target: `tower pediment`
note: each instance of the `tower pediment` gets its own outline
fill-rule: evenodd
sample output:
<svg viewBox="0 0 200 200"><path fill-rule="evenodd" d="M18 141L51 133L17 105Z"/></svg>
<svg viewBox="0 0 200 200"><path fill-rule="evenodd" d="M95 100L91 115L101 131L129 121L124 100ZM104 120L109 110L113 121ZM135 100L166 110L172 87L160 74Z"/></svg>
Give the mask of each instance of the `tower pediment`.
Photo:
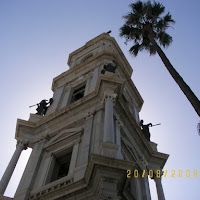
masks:
<svg viewBox="0 0 200 200"><path fill-rule="evenodd" d="M57 147L62 146L66 143L74 142L76 140L80 138L83 132L83 127L76 127L78 128L74 128L66 129L62 130L59 134L50 139L51 140L47 142L45 146L46 150L49 151L50 151L57 148Z"/></svg>

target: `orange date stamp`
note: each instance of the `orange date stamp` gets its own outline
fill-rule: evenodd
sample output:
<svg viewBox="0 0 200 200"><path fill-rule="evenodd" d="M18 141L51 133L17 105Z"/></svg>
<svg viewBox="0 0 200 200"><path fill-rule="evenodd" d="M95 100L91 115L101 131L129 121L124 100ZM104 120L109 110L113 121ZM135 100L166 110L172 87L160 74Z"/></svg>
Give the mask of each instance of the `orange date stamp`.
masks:
<svg viewBox="0 0 200 200"><path fill-rule="evenodd" d="M183 170L179 169L181 170L164 170L166 171L158 170L142 170L142 173L140 173L140 177L144 178L144 177L148 175L151 178L155 178L153 177L160 178L161 178L161 176L166 178L167 177L176 178L174 177L182 178L184 177L189 178L194 177L192 178L197 178L198 176L198 171L196 170L192 170L186 169L188 170ZM127 178L132 178L130 177L138 178L139 176L139 170L136 169L132 171L131 170L127 170Z"/></svg>

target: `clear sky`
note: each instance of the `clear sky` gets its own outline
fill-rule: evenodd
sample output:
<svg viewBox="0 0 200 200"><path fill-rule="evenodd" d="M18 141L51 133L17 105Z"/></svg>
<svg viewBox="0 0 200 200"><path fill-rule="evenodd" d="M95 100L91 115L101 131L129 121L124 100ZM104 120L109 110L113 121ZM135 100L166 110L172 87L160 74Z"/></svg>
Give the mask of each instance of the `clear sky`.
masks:
<svg viewBox="0 0 200 200"><path fill-rule="evenodd" d="M127 53L130 46L124 44L124 39L119 37L119 29L123 24L122 16L130 11L128 5L136 1L126 0L59 0L31 0L27 1L23 0L0 0L0 87L1 95L0 102L1 108L0 123L0 177L1 177L15 149L16 142L14 138L17 118L28 120L30 112L35 113L34 107L29 110L29 106L37 103L44 98L49 99L53 94L51 90L52 79L64 71L68 70L67 61L69 53L84 45L89 40L104 32L112 30L111 36L115 38L134 70L132 79L144 100L144 104L139 117L146 123L161 123L161 125L150 129L152 135L151 140L157 143L159 152L171 154L164 169L170 172L168 176L162 179L166 200L200 200L200 155L200 137L197 132L196 126L200 120L188 101L165 68L158 55L151 57L145 52L140 53L136 58ZM200 100L199 78L200 70L199 58L200 34L200 14L199 10L200 4L199 0L184 1L180 0L159 0L166 7L166 11L170 11L176 23L169 31L173 38L173 43L168 49L164 50L171 62ZM5 195L13 196L29 154L31 150L26 150L21 157ZM157 200L154 183L151 181L152 200ZM183 178L178 178L178 172L181 168L184 173ZM185 174L187 168L192 172L188 179ZM198 177L194 179L193 174L194 169L198 170ZM175 178L171 178L171 170L175 170Z"/></svg>

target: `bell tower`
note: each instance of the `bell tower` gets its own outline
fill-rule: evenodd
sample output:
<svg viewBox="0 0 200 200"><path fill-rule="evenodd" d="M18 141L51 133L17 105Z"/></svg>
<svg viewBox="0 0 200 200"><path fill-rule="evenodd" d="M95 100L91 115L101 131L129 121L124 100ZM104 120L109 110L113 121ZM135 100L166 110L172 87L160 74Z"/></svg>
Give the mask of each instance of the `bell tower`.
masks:
<svg viewBox="0 0 200 200"><path fill-rule="evenodd" d="M59 200L63 199L72 200L105 200L109 199L118 200L150 200L151 198L148 180L149 171L151 170L157 187L158 197L159 200L165 199L160 177L155 176L157 170L162 170L169 155L157 152L157 144L147 140L140 128L139 123L139 113L143 104L143 100L131 79L133 70L121 50L114 38L107 33L103 33L88 42L82 47L73 52L69 55L68 64L70 69L54 78L52 84L53 100L43 116L36 114L31 114L28 121L18 119L17 124L15 137L17 141L17 145L16 150L4 174L0 183L0 194L3 195L21 152L28 147L32 148L32 152L14 197L15 200L50 200Z"/></svg>

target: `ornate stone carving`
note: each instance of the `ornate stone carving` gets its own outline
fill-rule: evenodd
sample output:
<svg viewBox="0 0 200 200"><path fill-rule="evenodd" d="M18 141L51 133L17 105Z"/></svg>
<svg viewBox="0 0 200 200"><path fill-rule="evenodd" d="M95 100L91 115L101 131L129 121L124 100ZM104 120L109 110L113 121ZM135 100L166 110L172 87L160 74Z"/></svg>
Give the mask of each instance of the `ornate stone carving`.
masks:
<svg viewBox="0 0 200 200"><path fill-rule="evenodd" d="M37 142L35 143L45 142L49 141L50 137L49 134L44 134L46 135L43 135L35 141Z"/></svg>
<svg viewBox="0 0 200 200"><path fill-rule="evenodd" d="M32 200L40 199L42 198L46 198L47 195L51 195L50 194L60 190L66 187L70 184L73 183L73 177L72 179L66 180L58 184L51 186L33 194L31 194L29 199Z"/></svg>
<svg viewBox="0 0 200 200"><path fill-rule="evenodd" d="M103 100L105 101L112 100L110 101L115 102L116 98L117 98L117 94L108 92L104 92L104 96Z"/></svg>
<svg viewBox="0 0 200 200"><path fill-rule="evenodd" d="M28 140L17 140L17 142L16 146L20 146L21 147L25 150L27 149L28 145Z"/></svg>

